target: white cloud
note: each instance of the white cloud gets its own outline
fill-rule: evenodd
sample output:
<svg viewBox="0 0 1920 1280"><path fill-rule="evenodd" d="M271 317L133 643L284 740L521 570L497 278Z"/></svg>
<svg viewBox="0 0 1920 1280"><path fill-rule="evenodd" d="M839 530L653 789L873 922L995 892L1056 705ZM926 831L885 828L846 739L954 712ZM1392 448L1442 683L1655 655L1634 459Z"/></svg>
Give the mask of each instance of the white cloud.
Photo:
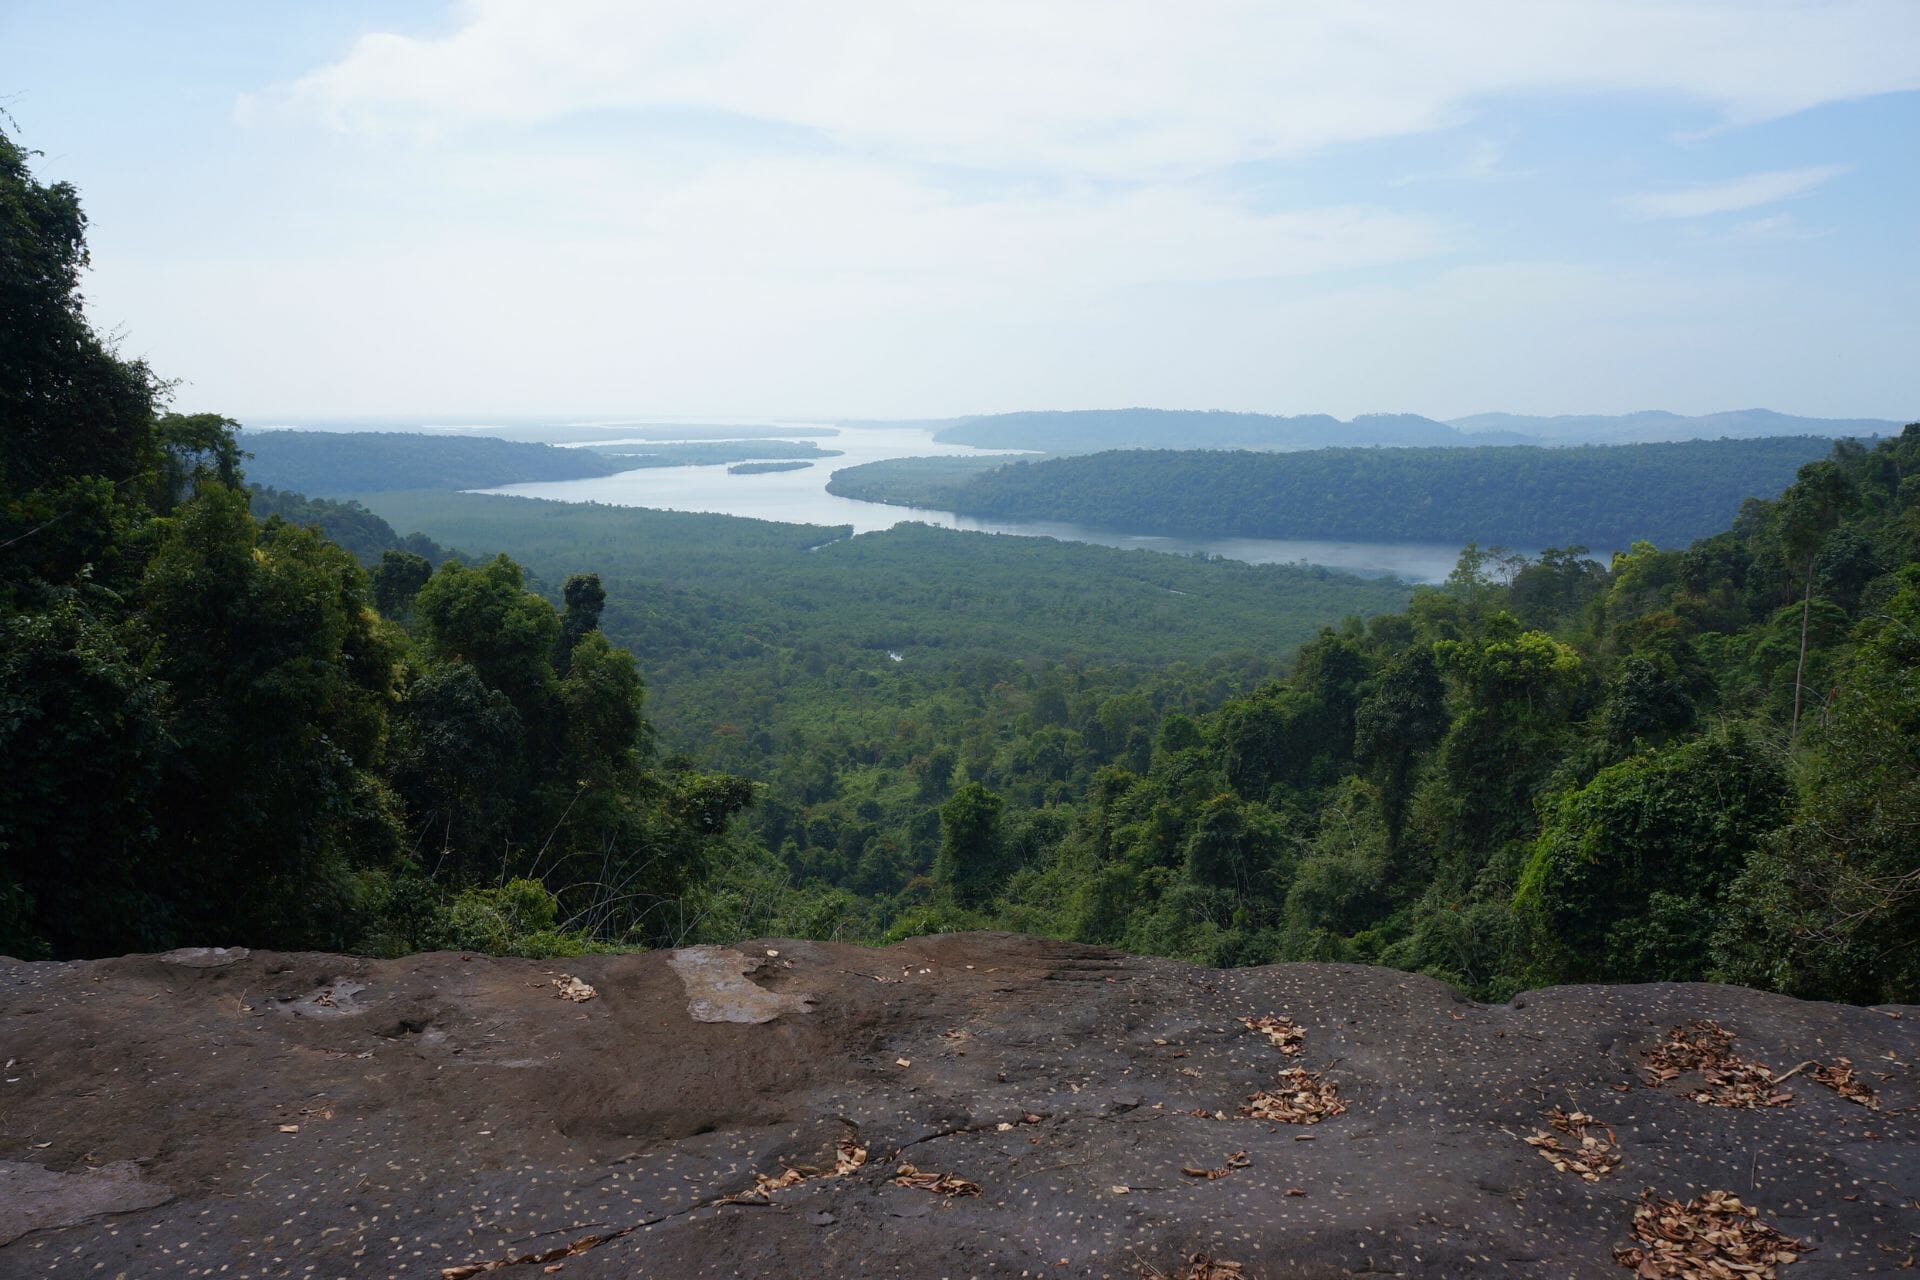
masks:
<svg viewBox="0 0 1920 1280"><path fill-rule="evenodd" d="M825 288L799 276L673 276L649 260L608 260L594 247L453 241L428 249L263 263L256 260L100 260L89 309L110 322L130 303L168 318L137 351L187 382L180 407L228 412L449 414L590 413L905 416L1133 403L1293 412L1622 411L1656 405L1693 413L1758 402L1789 411L1894 415L1920 391L1905 359L1920 331L1894 298L1844 292L1819 296L1747 273L1688 273L1547 262L1450 267L1391 282L1140 285L1125 291L1062 288L1036 294L932 289L912 279L857 278ZM1835 383L1836 351L1849 374Z"/></svg>
<svg viewBox="0 0 1920 1280"><path fill-rule="evenodd" d="M1912 389L1905 360L1853 353L1913 335L1914 321L1824 278L1812 299L1773 280L1714 280L1596 260L1508 265L1468 260L1511 250L1475 237L1473 191L1419 190L1441 217L1383 206L1384 148L1325 163L1228 167L1483 120L1407 164L1418 180L1509 178L1498 145L1502 96L1599 93L1736 125L1920 84L1920 4L1910 0L1417 0L818 0L465 0L441 35L366 35L331 63L245 103L240 137L286 166L277 190L250 171L193 252L119 253L102 218L89 310L153 343L144 353L230 412L910 414L1127 403L1306 411L1721 407L1730 402L1845 411L1807 398L1844 392L1864 405ZM1644 194L1639 216L1680 217L1766 205L1833 176L1822 168ZM1755 214L1747 238L1787 238L1795 225ZM1536 253L1584 255L1543 222ZM1848 378L1794 359L1844 351ZM318 120L343 132L323 140L299 129Z"/></svg>
<svg viewBox="0 0 1920 1280"><path fill-rule="evenodd" d="M1829 165L1757 173L1723 181L1693 184L1623 197L1621 207L1634 216L1652 219L1695 218L1765 206L1806 193L1847 171L1846 166Z"/></svg>
<svg viewBox="0 0 1920 1280"><path fill-rule="evenodd" d="M589 159L547 166L537 161L521 177L552 196L553 205L516 213L526 226L581 225L580 239L616 260L668 277L791 277L827 282L864 274L975 292L1171 281L1213 281L1296 275L1398 263L1431 255L1447 247L1447 231L1431 219L1363 205L1258 211L1205 187L1162 184L1125 189L1022 190L983 197L959 196L897 169L855 160L811 158L729 158L688 173L620 173ZM483 190L488 164L471 181Z"/></svg>
<svg viewBox="0 0 1920 1280"><path fill-rule="evenodd" d="M1501 144L1485 138L1475 141L1458 162L1446 167L1407 174L1392 180L1388 185L1396 188L1431 182L1479 182L1511 180L1532 176L1535 171L1528 169L1508 169L1501 166L1506 148Z"/></svg>
<svg viewBox="0 0 1920 1280"><path fill-rule="evenodd" d="M1736 222L1723 230L1696 229L1695 234L1702 243L1748 247L1777 245L1819 239L1831 234L1829 229L1806 227L1790 212L1780 212L1770 215Z"/></svg>
<svg viewBox="0 0 1920 1280"><path fill-rule="evenodd" d="M1443 5L1417 0L1201 0L1176 6L1160 0L831 0L805 5L765 0L468 0L450 36L366 35L343 57L288 86L281 102L348 128L424 132L553 119L590 110L691 107L812 129L840 144L923 161L1115 175L1204 167L1431 129L1459 120L1478 100L1509 93L1628 92L1683 95L1736 124L1774 118L1825 102L1920 87L1920 7L1909 0L1469 0Z"/></svg>

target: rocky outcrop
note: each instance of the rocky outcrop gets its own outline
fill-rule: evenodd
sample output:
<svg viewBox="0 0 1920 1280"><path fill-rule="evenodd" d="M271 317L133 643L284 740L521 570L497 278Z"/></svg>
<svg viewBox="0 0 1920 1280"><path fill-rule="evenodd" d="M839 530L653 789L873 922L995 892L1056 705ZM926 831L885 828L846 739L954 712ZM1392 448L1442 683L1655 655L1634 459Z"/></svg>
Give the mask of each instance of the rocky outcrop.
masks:
<svg viewBox="0 0 1920 1280"><path fill-rule="evenodd" d="M1699 985L1559 988L1484 1007L1433 981L1377 968L1298 964L1220 972L1011 935L924 938L882 950L777 940L725 949L538 962L438 953L392 961L230 950L0 968L0 1276L875 1277L1240 1275L1246 1277L1683 1275L1687 1252L1736 1247L1695 1237L1689 1204L1714 1223L1773 1228L1753 1256L1795 1280L1898 1272L1920 1247L1920 1011L1858 1009Z"/></svg>

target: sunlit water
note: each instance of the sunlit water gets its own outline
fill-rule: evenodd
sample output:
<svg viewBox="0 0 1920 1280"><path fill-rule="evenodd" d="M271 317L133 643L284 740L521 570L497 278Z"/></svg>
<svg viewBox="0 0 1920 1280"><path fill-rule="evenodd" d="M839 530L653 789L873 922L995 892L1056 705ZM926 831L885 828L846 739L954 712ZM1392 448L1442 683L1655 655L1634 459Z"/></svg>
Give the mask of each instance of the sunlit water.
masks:
<svg viewBox="0 0 1920 1280"><path fill-rule="evenodd" d="M643 468L604 477L520 484L483 491L489 493L727 515L806 524L851 526L856 535L884 530L906 522L1007 535L1044 537L1128 549L1145 549L1178 554L1206 554L1258 564L1307 563L1368 575L1394 575L1416 582L1440 582L1454 566L1461 548L1453 544L1360 542L1246 538L1190 538L1127 534L1062 522L982 520L947 512L865 502L828 493L824 487L834 471L865 463L905 457L980 456L991 452L936 441L929 429L910 427L852 428L841 425L837 436L813 437L822 448L840 450L843 456L817 460L806 469L747 475L729 474L725 465Z"/></svg>

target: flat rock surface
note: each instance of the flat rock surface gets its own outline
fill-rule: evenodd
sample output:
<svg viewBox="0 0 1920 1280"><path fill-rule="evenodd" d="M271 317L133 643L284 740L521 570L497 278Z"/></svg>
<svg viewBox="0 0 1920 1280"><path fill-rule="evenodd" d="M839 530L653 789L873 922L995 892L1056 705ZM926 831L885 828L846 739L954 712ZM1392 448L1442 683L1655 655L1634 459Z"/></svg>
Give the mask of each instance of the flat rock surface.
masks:
<svg viewBox="0 0 1920 1280"><path fill-rule="evenodd" d="M151 955L78 963L0 963L0 1187L36 1187L46 1211L0 1250L0 1276L758 1277L1170 1277L1196 1252L1243 1264L1248 1278L1375 1276L1619 1277L1640 1190L1683 1200L1715 1189L1732 1192L1812 1250L1781 1273L1790 1280L1898 1273L1920 1248L1920 1010L1859 1009L1704 985L1560 988L1527 993L1505 1007L1473 1004L1438 982L1382 969L1304 964L1218 971L1003 934L918 938L883 951L772 939L675 967L671 952L544 962L437 953L390 961L257 951L199 967ZM1778 1074L1847 1057L1878 1107L1848 1099L1803 1068L1779 1086L1788 1104L1754 1109L1700 1104L1697 1075L1649 1086L1642 1055L1699 1018L1733 1033L1732 1053ZM1595 1182L1558 1170L1526 1142L1555 1107L1591 1113L1616 1136L1620 1167ZM1312 1126L1242 1118L1238 1110L1292 1067L1317 1073L1347 1109ZM1289 1017L1306 1033L1293 1057L1241 1019ZM894 1181L902 1166L971 1183L979 1194L952 1195ZM592 999L563 998L564 976L589 984ZM741 1200L761 1176L788 1184Z"/></svg>

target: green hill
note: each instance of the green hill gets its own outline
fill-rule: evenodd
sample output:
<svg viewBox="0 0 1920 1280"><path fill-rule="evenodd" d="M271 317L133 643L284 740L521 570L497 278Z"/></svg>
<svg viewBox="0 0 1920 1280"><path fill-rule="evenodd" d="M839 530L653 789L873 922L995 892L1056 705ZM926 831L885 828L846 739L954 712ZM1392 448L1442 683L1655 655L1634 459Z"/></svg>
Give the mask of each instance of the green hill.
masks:
<svg viewBox="0 0 1920 1280"><path fill-rule="evenodd" d="M1799 467L1826 454L1832 441L1810 437L1549 449L1534 447L1328 449L1288 453L1132 450L996 465L977 459L924 459L848 468L834 475L829 491L845 496L947 510L986 519L1065 521L1131 532L1189 536L1344 539L1623 548L1638 539L1679 546L1724 527L1748 497L1771 497L1789 485Z"/></svg>

